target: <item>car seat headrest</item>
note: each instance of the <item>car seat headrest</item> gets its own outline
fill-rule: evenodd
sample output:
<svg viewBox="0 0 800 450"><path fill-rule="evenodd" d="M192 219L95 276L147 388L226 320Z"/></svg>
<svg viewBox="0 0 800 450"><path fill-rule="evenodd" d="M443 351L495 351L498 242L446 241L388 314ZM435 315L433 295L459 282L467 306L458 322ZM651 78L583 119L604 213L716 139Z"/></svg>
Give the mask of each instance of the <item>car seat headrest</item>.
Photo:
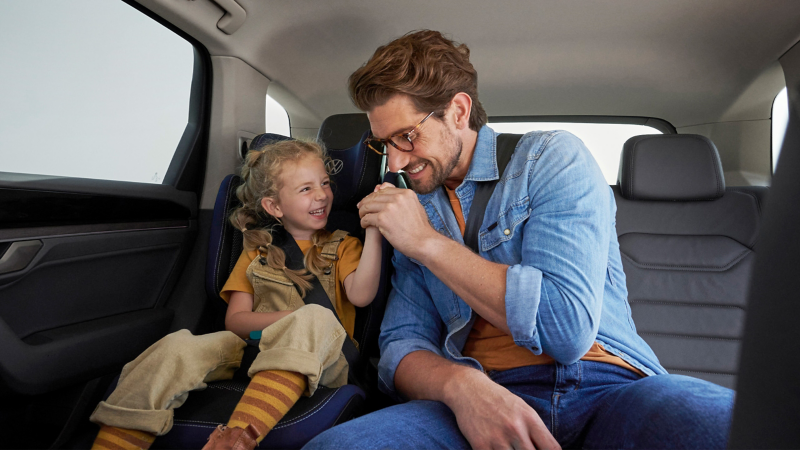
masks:
<svg viewBox="0 0 800 450"><path fill-rule="evenodd" d="M333 115L324 120L319 129L317 136L318 141L322 142L330 150L340 150L350 148L366 138L360 138L364 132L370 130L370 125L366 114L362 113L356 113L352 114L341 114Z"/></svg>
<svg viewBox="0 0 800 450"><path fill-rule="evenodd" d="M250 143L248 147L249 150L255 150L260 148L266 145L281 141L290 140L293 138L282 135L271 133L262 133L253 138Z"/></svg>
<svg viewBox="0 0 800 450"><path fill-rule="evenodd" d="M720 157L714 144L705 136L685 134L681 135L644 135L631 137L623 146L618 177L618 184L624 198L631 200L683 201L708 200L718 198L724 195L725 185Z"/></svg>
<svg viewBox="0 0 800 450"><path fill-rule="evenodd" d="M328 152L331 158L329 165L329 171L332 180L334 196L334 208L341 209L355 209L358 202L373 191L374 187L380 183L381 156L369 149L364 143L369 134L369 128L359 136L355 144L347 148L340 149L328 147Z"/></svg>

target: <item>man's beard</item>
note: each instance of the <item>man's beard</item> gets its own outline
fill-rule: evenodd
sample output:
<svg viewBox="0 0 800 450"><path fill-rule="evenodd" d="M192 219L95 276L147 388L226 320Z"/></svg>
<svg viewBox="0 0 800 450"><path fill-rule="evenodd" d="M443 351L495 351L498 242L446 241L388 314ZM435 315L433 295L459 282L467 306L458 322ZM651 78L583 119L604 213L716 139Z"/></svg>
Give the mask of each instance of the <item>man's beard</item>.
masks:
<svg viewBox="0 0 800 450"><path fill-rule="evenodd" d="M445 167L442 166L429 160L420 160L408 165L411 167L417 166L420 162L424 161L432 172L430 177L426 180L419 180L409 179L412 190L419 194L428 194L443 185L445 181L450 175L458 163L462 152L463 143L461 139L454 134L442 129L442 141L445 148L449 151L450 157Z"/></svg>

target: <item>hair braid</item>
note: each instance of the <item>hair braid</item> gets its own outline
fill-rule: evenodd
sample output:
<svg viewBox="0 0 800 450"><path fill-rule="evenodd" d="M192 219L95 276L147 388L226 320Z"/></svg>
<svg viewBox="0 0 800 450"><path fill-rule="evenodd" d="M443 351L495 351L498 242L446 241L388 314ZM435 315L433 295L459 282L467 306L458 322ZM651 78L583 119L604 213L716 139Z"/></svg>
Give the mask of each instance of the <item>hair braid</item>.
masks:
<svg viewBox="0 0 800 450"><path fill-rule="evenodd" d="M312 246L303 259L306 269L293 270L286 267L286 254L281 248L272 244L273 240L271 229L281 222L266 212L262 207L261 200L266 197L276 198L281 187L280 171L286 162L296 161L307 155L319 157L325 164L329 158L323 147L317 143L294 140L275 142L248 152L240 171L242 183L235 192L242 205L231 212L230 221L233 226L243 232L245 250L257 250L261 259L271 268L282 271L298 288L302 298L312 286L310 282L314 275L321 274L332 261L321 256L319 248L330 239L331 233L324 229L318 230L312 236Z"/></svg>

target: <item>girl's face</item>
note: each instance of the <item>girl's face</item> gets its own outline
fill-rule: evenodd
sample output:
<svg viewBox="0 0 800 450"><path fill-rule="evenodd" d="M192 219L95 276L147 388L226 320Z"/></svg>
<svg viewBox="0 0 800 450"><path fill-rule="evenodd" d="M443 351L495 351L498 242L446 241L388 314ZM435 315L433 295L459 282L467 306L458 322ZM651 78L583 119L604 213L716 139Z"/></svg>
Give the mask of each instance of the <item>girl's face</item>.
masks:
<svg viewBox="0 0 800 450"><path fill-rule="evenodd" d="M330 180L322 160L312 155L307 155L295 162L287 162L280 175L281 187L276 198L266 197L262 199L262 205L267 212L280 219L287 231L297 240L309 240L315 231L324 228L332 206L333 196L330 184Z"/></svg>

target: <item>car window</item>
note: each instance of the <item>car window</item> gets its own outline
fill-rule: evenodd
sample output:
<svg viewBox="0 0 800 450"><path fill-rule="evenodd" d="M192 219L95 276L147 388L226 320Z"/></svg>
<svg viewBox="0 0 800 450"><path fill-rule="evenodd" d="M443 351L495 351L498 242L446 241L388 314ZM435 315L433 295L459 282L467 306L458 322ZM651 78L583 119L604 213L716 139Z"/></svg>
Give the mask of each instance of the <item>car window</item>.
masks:
<svg viewBox="0 0 800 450"><path fill-rule="evenodd" d="M0 58L3 62L3 82L0 86L0 171L9 172L153 183L162 183L187 123L194 61L194 48L189 42L122 1L94 0L36 0L4 0L0 5Z"/></svg>
<svg viewBox="0 0 800 450"><path fill-rule="evenodd" d="M492 122L490 118L489 126L497 132L506 133L524 133L537 130L563 130L571 132L583 141L598 163L609 185L616 185L620 158L623 145L630 137L646 134L662 134L662 132L652 127L643 125L602 123L550 122Z"/></svg>
<svg viewBox="0 0 800 450"><path fill-rule="evenodd" d="M287 111L278 102L268 95L266 96L266 115L265 113L266 124L265 129L267 133L273 133L287 136L291 136L289 117Z"/></svg>
<svg viewBox="0 0 800 450"><path fill-rule="evenodd" d="M781 149L788 124L789 112L787 89L783 88L775 98L773 102L771 118L772 169L773 174L777 165Z"/></svg>

